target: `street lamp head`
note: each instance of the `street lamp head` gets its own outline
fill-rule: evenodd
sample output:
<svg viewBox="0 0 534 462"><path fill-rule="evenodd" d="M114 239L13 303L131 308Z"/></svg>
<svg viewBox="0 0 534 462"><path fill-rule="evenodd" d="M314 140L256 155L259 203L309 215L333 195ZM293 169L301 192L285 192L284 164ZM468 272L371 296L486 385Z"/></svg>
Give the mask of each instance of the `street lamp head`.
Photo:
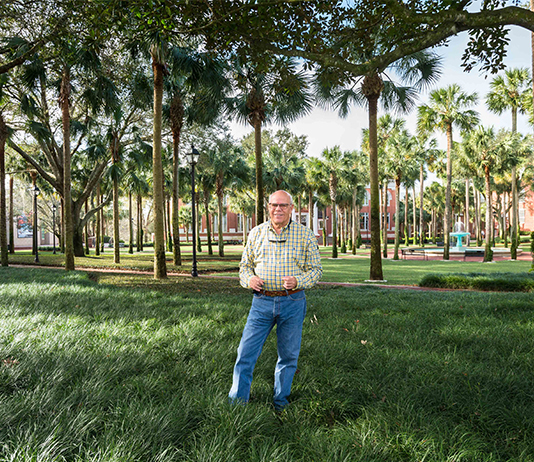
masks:
<svg viewBox="0 0 534 462"><path fill-rule="evenodd" d="M190 165L195 165L198 161L200 154L198 150L192 145L191 146L191 152L189 155L189 161Z"/></svg>
<svg viewBox="0 0 534 462"><path fill-rule="evenodd" d="M40 190L36 184L32 189L32 194L36 197L40 194Z"/></svg>
<svg viewBox="0 0 534 462"><path fill-rule="evenodd" d="M52 206L52 211L55 213L57 209L56 205L54 203Z"/></svg>

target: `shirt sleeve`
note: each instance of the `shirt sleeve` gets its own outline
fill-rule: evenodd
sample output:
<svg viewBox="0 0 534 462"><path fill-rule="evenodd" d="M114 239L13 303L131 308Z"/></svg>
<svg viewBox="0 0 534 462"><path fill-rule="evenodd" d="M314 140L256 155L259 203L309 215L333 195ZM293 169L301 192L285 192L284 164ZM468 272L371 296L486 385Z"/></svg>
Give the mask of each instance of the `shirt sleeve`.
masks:
<svg viewBox="0 0 534 462"><path fill-rule="evenodd" d="M319 249L316 237L313 235L308 235L306 243L305 256L304 264L302 270L302 274L296 276L297 282L296 289L307 289L313 287L319 280L322 276L323 271L320 256Z"/></svg>
<svg viewBox="0 0 534 462"><path fill-rule="evenodd" d="M249 282L252 277L255 276L254 267L254 244L257 238L257 233L254 228L250 233L247 243L243 252L241 260L239 266L240 270L239 271L240 282L241 286L245 288L249 288Z"/></svg>

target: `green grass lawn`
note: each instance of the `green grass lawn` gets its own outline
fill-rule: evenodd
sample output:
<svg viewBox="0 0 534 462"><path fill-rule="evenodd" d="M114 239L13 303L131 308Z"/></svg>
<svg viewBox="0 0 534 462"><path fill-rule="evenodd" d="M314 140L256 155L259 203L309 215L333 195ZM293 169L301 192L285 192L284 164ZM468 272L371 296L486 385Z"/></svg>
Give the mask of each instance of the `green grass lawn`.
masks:
<svg viewBox="0 0 534 462"><path fill-rule="evenodd" d="M235 280L179 277L157 282L149 276L55 271L39 269L0 268L0 461L252 461L361 461L534 461L534 393L531 380L534 375L534 301L529 294L387 290L374 287L323 287L309 291L299 371L295 378L291 404L281 417L270 406L276 347L275 337L269 339L256 367L250 405L232 407L226 402L236 350L250 304L250 296Z"/></svg>

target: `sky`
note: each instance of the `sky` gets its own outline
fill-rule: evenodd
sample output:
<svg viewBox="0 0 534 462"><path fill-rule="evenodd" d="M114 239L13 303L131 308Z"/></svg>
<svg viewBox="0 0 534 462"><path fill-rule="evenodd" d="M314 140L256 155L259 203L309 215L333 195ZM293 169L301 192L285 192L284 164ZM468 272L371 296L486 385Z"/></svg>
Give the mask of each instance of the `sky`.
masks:
<svg viewBox="0 0 534 462"><path fill-rule="evenodd" d="M342 150L351 150L360 149L362 128L368 128L368 117L364 108L353 106L348 118L342 119L333 111L316 108L308 115L287 126L295 135L306 135L309 141L308 156L320 157L325 148L339 145ZM473 109L479 112L481 123L485 126L493 126L497 128L511 128L511 115L507 111L500 116L487 111L484 98L490 90L490 81L496 76L489 74L486 79L477 67L469 73L464 72L461 66L461 57L468 39L468 33L463 33L451 39L448 47L438 48L434 50L443 57L443 71L440 80L426 93L420 95L419 104L428 103L428 92L454 83L459 84L462 90L468 93L477 92L480 101ZM510 43L504 63L508 68L525 67L531 69L531 32L516 26L510 29ZM238 139L252 131L252 126L236 123L231 124L234 136ZM527 134L533 132L525 115L518 115L518 131ZM409 114L404 116L408 130L415 135L416 127L416 109ZM437 131L434 135L441 149L446 149L446 137ZM272 124L264 126L274 131L282 127ZM385 114L379 107L379 116ZM461 138L458 133L454 140Z"/></svg>

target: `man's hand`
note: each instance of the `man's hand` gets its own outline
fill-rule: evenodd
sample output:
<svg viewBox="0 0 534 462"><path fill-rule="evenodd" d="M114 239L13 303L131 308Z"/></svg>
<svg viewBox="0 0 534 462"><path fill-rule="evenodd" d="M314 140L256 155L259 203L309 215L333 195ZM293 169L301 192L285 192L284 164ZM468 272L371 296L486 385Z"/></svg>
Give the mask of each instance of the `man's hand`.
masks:
<svg viewBox="0 0 534 462"><path fill-rule="evenodd" d="M293 276L282 277L283 285L283 287L287 290L291 290L296 288L297 284L297 279Z"/></svg>
<svg viewBox="0 0 534 462"><path fill-rule="evenodd" d="M255 291L261 291L263 286L264 282L262 279L257 276L254 276L250 278L249 283L250 288Z"/></svg>

